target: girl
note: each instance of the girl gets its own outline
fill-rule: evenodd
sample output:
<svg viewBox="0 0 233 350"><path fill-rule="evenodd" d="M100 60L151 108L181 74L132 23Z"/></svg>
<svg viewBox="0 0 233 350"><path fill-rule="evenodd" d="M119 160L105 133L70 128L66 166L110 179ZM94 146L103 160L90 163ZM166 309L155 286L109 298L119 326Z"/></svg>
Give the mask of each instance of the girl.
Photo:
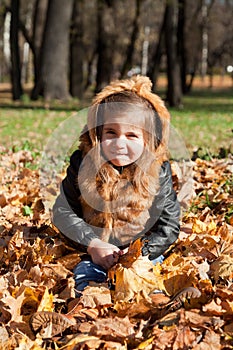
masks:
<svg viewBox="0 0 233 350"><path fill-rule="evenodd" d="M119 256L124 253L131 242L140 237L143 243L142 254L154 262L162 261L162 255L177 238L179 233L179 220L180 210L178 201L172 185L172 178L168 155L169 114L162 101L159 97L151 92L151 83L148 77L136 76L131 79L113 82L97 95L89 111L86 125L80 139L79 149L72 154L66 176L62 183L61 192L57 199L53 209L53 222L63 234L87 253L82 260L74 269L74 275L77 292L82 291L90 281L102 282L106 280L107 270L117 263Z"/></svg>

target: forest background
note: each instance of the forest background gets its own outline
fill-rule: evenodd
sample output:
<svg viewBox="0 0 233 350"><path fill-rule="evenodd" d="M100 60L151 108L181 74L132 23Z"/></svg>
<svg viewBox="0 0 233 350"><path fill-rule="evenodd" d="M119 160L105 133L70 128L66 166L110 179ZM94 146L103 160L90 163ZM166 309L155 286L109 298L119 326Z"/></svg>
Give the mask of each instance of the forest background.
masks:
<svg viewBox="0 0 233 350"><path fill-rule="evenodd" d="M233 0L227 0L92 0L88 1L78 0L0 0L0 179L0 288L1 292L0 315L0 348L52 349L56 348L71 349L186 349L233 349L233 252L232 247L233 205L233 168L232 153L233 99L232 95L233 81ZM49 208L57 193L59 184L65 173L56 170L59 150L62 150L63 161L68 160L65 150L73 131L78 135L85 121L86 110L94 94L113 79L130 77L136 73L149 76L153 84L153 90L163 98L171 113L175 134L189 159L185 159L186 170L173 160L174 188L182 195L181 236L169 252L162 267L157 267L155 271L163 289L170 295L191 284L201 290L201 297L190 304L186 302L183 308L162 318L152 300L136 293L135 299L116 302L108 290L99 288L85 291L81 304L75 297L72 268L80 259L78 252L67 246L57 230L51 225ZM52 170L42 167L46 150L52 151L51 160ZM68 318L59 317L57 326L50 322L59 314L66 315L74 308ZM43 184L47 171L51 171L51 182ZM37 328L32 329L30 319L34 316ZM128 287L135 287L130 276L128 283ZM126 268L125 273L132 273L132 269ZM189 179L192 185L185 188ZM143 285L143 276L138 285Z"/></svg>
<svg viewBox="0 0 233 350"><path fill-rule="evenodd" d="M159 94L171 108L172 122L182 135L188 148L193 152L200 148L211 148L215 153L220 147L230 149L231 140L233 65L233 26L232 22L233 0L201 0L197 1L183 0L156 1L148 0L109 1L101 0L84 1L40 0L27 1L13 0L0 0L0 66L1 138L4 145L12 146L20 141L36 143L36 147L41 149L51 131L73 112L88 106L94 94L113 79L126 78L136 74L148 75L153 83L153 90ZM53 108L58 112L53 114Z"/></svg>

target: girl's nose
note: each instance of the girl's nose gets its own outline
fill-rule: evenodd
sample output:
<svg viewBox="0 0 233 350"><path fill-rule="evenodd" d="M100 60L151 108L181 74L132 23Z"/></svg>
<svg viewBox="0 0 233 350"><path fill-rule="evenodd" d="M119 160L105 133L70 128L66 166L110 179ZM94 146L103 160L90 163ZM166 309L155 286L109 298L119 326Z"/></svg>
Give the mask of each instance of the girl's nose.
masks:
<svg viewBox="0 0 233 350"><path fill-rule="evenodd" d="M124 148L125 148L125 142L126 144L125 139L126 138L121 137L117 137L115 140L115 147L119 149Z"/></svg>

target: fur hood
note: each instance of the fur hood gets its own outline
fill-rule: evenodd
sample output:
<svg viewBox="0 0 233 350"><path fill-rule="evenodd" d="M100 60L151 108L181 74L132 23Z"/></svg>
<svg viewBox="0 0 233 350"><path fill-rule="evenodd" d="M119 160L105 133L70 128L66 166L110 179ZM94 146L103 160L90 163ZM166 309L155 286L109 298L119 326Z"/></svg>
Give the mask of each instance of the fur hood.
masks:
<svg viewBox="0 0 233 350"><path fill-rule="evenodd" d="M148 77L138 75L131 78L132 79L118 80L114 81L104 88L101 92L97 94L93 101L87 117L87 123L80 138L80 149L86 154L92 147L96 147L99 141L98 140L96 128L97 124L97 113L98 107L104 99L114 94L124 91L131 91L144 98L149 101L154 108L158 115L160 119L162 127L162 137L159 145L155 152L161 157L162 155L164 162L167 158L168 141L169 135L170 119L170 115L162 100L159 96L151 92L152 83Z"/></svg>
<svg viewBox="0 0 233 350"><path fill-rule="evenodd" d="M152 84L148 77L136 76L131 79L115 81L101 91L94 99L88 114L87 124L80 138L80 150L82 151L83 159L79 172L77 183L81 193L80 201L82 206L84 219L91 225L99 230L99 235L102 240L118 245L126 245L144 232L149 230L148 223L150 218L149 211L159 190L159 173L162 163L167 160L167 153L170 116L162 100L156 95L151 92ZM105 98L123 91L131 91L150 102L159 116L162 127L162 134L158 147L151 152L145 153L138 164L131 164L119 170L111 164L101 157L100 144L97 133L97 117L98 107Z"/></svg>

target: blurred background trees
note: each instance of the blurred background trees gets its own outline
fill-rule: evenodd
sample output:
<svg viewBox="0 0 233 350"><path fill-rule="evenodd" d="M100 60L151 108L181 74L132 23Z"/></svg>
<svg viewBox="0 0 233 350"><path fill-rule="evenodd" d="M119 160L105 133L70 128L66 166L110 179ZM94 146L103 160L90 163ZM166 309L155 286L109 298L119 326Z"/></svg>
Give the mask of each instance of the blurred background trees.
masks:
<svg viewBox="0 0 233 350"><path fill-rule="evenodd" d="M42 96L46 100L56 99L65 100L74 97L81 99L87 90L91 88L94 94L113 79L129 77L135 74L146 74L152 79L154 91L159 74L165 74L167 78L167 100L170 106L179 106L182 102L182 96L190 91L195 76L202 75L225 74L227 65L233 65L233 0L119 0L66 0L0 0L0 82L11 82L13 99L20 99L26 82L31 84L31 99L37 99Z"/></svg>

